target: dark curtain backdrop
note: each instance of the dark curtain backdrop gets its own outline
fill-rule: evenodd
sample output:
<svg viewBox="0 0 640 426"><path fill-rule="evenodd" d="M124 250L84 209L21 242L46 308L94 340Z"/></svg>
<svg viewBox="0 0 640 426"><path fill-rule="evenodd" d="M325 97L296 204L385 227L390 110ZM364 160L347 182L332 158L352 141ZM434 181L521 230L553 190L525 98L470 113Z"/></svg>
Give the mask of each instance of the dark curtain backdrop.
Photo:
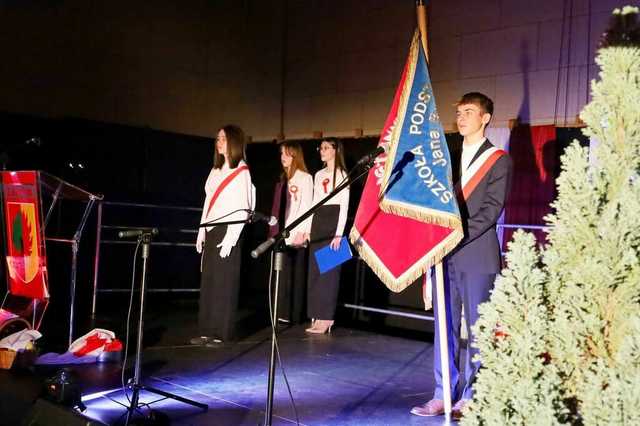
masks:
<svg viewBox="0 0 640 426"><path fill-rule="evenodd" d="M212 163L213 139L70 118L41 118L0 112L0 169L35 169L44 170L92 192L104 194L105 200L180 206L201 207L204 195L203 185ZM555 197L555 179L559 171L559 157L568 143L576 137L588 144L578 129L556 129L552 126L520 126L513 131L510 144L515 167L513 186L506 210L506 223L543 224L542 217L550 211L549 202ZM400 293L390 293L361 261L351 261L343 267L340 301L400 309L423 310L420 286L415 285ZM195 241L195 234L181 233L179 229L195 229L200 215L196 212L108 206L104 206L104 225L157 226L166 229L156 241L191 243ZM199 284L199 257L192 246L153 246L149 288L197 288ZM267 226L257 224L246 228L245 257L250 266L245 269L241 299L242 309L263 313L266 308L266 283L269 269L268 258L250 259L248 252L266 238ZM248 162L257 191L257 211L270 213L274 187L280 172L279 153L277 143L250 143L247 149ZM102 244L99 283L102 288L128 288L130 284L132 245ZM50 284L54 298L49 316L65 318L67 313L69 249L48 245ZM85 317L89 314L92 282L93 252L95 245L95 211L87 225L81 244L77 318ZM352 167L359 158L375 147L378 138L344 138L347 167ZM319 140L300 140L309 170L312 174L322 167L317 150ZM361 313L357 317L373 323L402 327L408 326L397 318ZM69 229L67 210L56 209L50 223L50 232ZM362 187L360 182L351 189L348 229L355 214ZM447 135L452 156L460 155L461 137L457 134ZM103 239L116 239L115 232L104 230ZM415 321L409 328L422 329L426 323ZM173 297L189 299L194 293L178 293ZM98 299L98 313L109 306ZM544 241L544 233L536 232L539 242ZM504 237L509 240L512 233L506 232Z"/></svg>
<svg viewBox="0 0 640 426"><path fill-rule="evenodd" d="M103 194L106 202L146 203L201 208L204 197L203 185L212 165L214 139L164 132L150 129L95 122L71 118L41 118L0 112L0 168L11 170L40 169L92 192ZM163 230L154 241L168 243L194 243L196 235L180 231L195 230L200 217L199 212L155 208L123 207L105 204L103 208L103 225L156 226ZM149 289L177 289L198 288L200 258L191 246L155 245L152 249L151 265L149 269ZM267 227L261 223L244 228L246 263L241 291L241 310L252 312L264 312L266 308L269 255L254 261L248 253L267 237ZM257 195L257 211L270 213L274 186L281 170L278 145L274 142L248 144L247 157ZM105 243L101 245L99 287L106 289L128 289L131 284L133 245ZM70 254L67 247L47 244L52 302L48 316L60 318L62 330L67 316ZM95 209L88 221L82 238L79 263L77 318L86 318L90 313L96 216ZM347 167L352 167L359 158L375 147L378 138L344 138ZM48 230L55 234L73 228L77 223L67 223L69 209L78 210L82 206L55 208ZM320 140L300 140L309 170L312 174L322 167L317 150ZM355 262L344 267L344 297L351 297ZM363 184L356 184L351 190L348 228L356 210ZM98 298L98 315L111 307L105 295ZM102 240L118 240L115 230L103 229ZM193 299L195 293L174 293L173 298ZM5 289L4 268L0 268L2 275L1 294Z"/></svg>

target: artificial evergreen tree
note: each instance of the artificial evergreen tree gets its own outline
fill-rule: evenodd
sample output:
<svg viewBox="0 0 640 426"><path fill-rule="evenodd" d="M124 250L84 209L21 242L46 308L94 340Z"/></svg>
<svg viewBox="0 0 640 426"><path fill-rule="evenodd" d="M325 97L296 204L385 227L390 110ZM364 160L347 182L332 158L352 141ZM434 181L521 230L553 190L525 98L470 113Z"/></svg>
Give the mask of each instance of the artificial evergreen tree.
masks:
<svg viewBox="0 0 640 426"><path fill-rule="evenodd" d="M470 403L462 424L572 424L577 425L640 424L640 249L640 28L637 8L628 7L614 10L613 26L606 34L596 60L601 69L599 81L592 84L592 100L580 114L587 127L583 133L599 140L595 164L589 164L588 152L575 141L562 158L562 172L558 179L558 196L553 205L554 213L546 218L549 228L547 246L538 254L532 236L519 231L509 246L506 268L498 279L490 301L480 308L481 316L475 326L482 367L477 377L474 400Z"/></svg>
<svg viewBox="0 0 640 426"><path fill-rule="evenodd" d="M468 423L496 425L504 423L550 425L558 423L555 418L558 395L558 377L554 368L548 361L548 346L546 341L549 319L549 312L545 301L544 284L547 279L545 272L537 266L539 255L535 247L535 238L530 234L518 230L506 256L509 266L498 279L490 303L480 306L480 319L476 324L476 344L480 347L483 366L474 387L475 393L472 410L463 420Z"/></svg>

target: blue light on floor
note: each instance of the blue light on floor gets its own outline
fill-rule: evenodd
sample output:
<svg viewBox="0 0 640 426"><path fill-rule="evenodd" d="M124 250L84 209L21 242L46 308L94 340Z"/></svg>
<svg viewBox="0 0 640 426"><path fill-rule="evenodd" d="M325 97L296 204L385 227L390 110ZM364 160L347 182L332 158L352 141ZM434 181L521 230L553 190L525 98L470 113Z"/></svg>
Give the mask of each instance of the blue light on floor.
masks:
<svg viewBox="0 0 640 426"><path fill-rule="evenodd" d="M310 338L301 329L291 328L281 335L280 348L301 425L371 426L376 425L446 425L444 417L422 418L409 414L411 407L425 402L433 392L432 363L432 345L424 342L344 329L328 337ZM263 425L267 390L268 359L270 344L268 339L249 339L235 344L214 348L170 347L145 351L145 363L156 366L153 372L147 367L144 384L209 405L209 411L204 413L197 408L172 399L165 399L143 391L139 394L143 403L140 413L145 414L151 409L167 414L174 425ZM85 396L83 400L88 408L84 415L112 424L122 418L129 403L120 388L114 388ZM278 368L275 386L273 425L296 425L296 417L282 376Z"/></svg>

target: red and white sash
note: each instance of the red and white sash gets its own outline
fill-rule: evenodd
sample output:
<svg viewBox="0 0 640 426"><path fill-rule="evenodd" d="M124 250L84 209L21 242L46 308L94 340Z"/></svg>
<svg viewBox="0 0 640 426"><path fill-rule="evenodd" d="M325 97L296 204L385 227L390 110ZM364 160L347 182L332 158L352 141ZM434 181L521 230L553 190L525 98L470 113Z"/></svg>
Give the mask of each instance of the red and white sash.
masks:
<svg viewBox="0 0 640 426"><path fill-rule="evenodd" d="M210 212L217 199L222 192L236 176L240 174L243 170L248 170L248 166L242 165L235 170L224 179L218 187L210 200L208 208L206 217Z"/></svg>
<svg viewBox="0 0 640 426"><path fill-rule="evenodd" d="M499 158L506 154L506 152L495 147L491 147L484 151L469 167L462 177L458 185L456 185L456 190L457 194L462 196L464 200L467 200L484 177Z"/></svg>

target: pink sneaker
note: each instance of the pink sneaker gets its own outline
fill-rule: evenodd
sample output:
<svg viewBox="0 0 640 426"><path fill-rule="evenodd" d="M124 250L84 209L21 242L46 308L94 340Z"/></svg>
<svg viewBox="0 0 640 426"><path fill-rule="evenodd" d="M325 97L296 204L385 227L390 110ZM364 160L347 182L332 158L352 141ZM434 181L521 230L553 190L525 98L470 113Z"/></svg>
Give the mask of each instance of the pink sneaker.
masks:
<svg viewBox="0 0 640 426"><path fill-rule="evenodd" d="M433 399L422 405L413 407L411 410L411 414L428 417L441 415L444 414L444 401L439 399Z"/></svg>

